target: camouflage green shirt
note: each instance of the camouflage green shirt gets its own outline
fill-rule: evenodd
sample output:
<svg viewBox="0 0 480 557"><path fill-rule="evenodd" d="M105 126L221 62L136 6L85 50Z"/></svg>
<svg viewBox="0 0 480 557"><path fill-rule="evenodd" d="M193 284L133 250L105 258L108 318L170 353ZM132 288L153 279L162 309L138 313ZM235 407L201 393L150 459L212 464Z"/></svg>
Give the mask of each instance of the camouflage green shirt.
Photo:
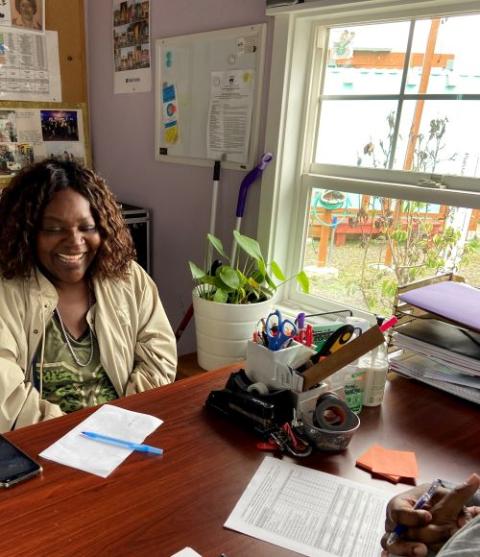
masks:
<svg viewBox="0 0 480 557"><path fill-rule="evenodd" d="M56 314L51 320L46 329L42 386L42 397L52 403L58 404L63 412L68 413L86 407L94 406L119 398L110 380L100 362L100 356L98 342L94 334L92 335L93 349L93 356L89 364L84 367L78 366L72 356L65 340ZM70 342L79 362L86 362L90 355L90 335L88 329L80 339L74 339L70 336ZM36 388L40 386L41 345L37 351L34 367L34 381Z"/></svg>

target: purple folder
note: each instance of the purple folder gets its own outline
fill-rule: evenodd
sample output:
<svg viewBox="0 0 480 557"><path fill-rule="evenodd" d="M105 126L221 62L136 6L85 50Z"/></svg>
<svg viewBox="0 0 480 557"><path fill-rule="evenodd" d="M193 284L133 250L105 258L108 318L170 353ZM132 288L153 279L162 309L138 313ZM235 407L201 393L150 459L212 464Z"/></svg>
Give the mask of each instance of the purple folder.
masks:
<svg viewBox="0 0 480 557"><path fill-rule="evenodd" d="M400 300L465 327L469 328L476 331L480 331L480 290L464 283L450 281L446 281L429 285L409 291L399 296Z"/></svg>

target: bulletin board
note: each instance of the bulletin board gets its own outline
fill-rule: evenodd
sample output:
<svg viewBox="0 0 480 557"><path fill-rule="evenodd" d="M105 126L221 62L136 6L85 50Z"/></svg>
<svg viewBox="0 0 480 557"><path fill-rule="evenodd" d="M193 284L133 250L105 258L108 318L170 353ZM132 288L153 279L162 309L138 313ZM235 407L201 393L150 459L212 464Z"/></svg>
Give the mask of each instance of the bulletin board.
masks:
<svg viewBox="0 0 480 557"><path fill-rule="evenodd" d="M88 115L85 52L84 7L83 0L45 0L45 29L58 32L59 63L61 80L61 102L39 102L0 100L0 131L1 137L0 148L15 151L15 155L29 156L30 144L39 139L46 140L44 146L47 156L51 154L81 159L90 167L92 163L89 135L89 119ZM58 135L46 122L42 132L38 131L38 125L28 125L36 120L38 113L38 120L50 118L58 123L63 119L67 125ZM8 183L11 177L0 170L0 190ZM13 122L14 131L11 137L5 136ZM37 137L40 133L44 134L41 138ZM15 124L18 128L15 134Z"/></svg>
<svg viewBox="0 0 480 557"><path fill-rule="evenodd" d="M237 169L251 168L255 162L259 129L261 92L263 79L266 24L253 25L155 40L155 158L160 161L209 166L216 160L222 161L222 167Z"/></svg>

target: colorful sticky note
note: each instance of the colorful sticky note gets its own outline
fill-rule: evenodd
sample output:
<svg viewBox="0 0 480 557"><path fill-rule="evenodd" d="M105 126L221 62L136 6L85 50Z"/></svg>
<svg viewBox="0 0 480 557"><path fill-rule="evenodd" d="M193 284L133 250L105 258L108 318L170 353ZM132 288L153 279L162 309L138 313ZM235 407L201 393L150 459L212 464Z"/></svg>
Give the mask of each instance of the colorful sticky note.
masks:
<svg viewBox="0 0 480 557"><path fill-rule="evenodd" d="M378 444L371 447L356 460L356 464L357 466L370 472L372 472L372 467L375 451L376 453L377 448L381 448ZM392 482L396 484L401 480L401 476L389 474L377 473L376 475L387 480Z"/></svg>
<svg viewBox="0 0 480 557"><path fill-rule="evenodd" d="M397 475L406 478L417 478L418 474L418 468L415 453L410 451L403 451L387 449L380 446L379 445L373 454L372 465L372 472L376 473Z"/></svg>

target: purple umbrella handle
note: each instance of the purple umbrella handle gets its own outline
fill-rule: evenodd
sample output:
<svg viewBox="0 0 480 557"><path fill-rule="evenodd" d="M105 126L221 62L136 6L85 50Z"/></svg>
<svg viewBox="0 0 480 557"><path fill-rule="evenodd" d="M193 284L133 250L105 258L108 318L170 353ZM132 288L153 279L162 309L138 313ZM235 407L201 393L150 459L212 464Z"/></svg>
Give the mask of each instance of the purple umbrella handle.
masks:
<svg viewBox="0 0 480 557"><path fill-rule="evenodd" d="M236 217L239 218L243 217L244 212L246 203L247 193L249 188L261 175L263 171L273 158L273 155L270 153L265 153L261 158L260 163L248 173L242 181L239 192L236 211Z"/></svg>

